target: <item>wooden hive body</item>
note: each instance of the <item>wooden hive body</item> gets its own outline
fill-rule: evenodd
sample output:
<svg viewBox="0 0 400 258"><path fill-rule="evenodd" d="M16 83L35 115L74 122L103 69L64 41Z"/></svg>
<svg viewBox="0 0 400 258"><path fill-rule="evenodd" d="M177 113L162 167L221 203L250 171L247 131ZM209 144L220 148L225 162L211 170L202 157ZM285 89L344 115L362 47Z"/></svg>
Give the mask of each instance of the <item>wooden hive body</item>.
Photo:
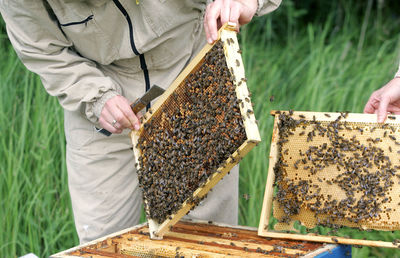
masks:
<svg viewBox="0 0 400 258"><path fill-rule="evenodd" d="M345 113L293 112L273 112L275 119L270 151L268 175L258 233L262 236L348 244L396 248L400 245L396 241L390 242L354 239L321 235L305 235L276 232L271 230L287 231L294 230L293 224L297 221L308 229L323 226L330 228L346 227L357 228L361 230L378 230L391 231L400 229L400 177L399 173L400 163L398 156L400 152L400 141L395 136L400 130L400 116L390 116L385 125L376 123L376 115ZM269 225L271 215L278 220L272 229Z"/></svg>
<svg viewBox="0 0 400 258"><path fill-rule="evenodd" d="M175 148L172 154L168 153L170 162L161 166L172 166L172 161L183 157L181 150L185 151L185 140L191 147L196 139L179 138L179 134L175 135L171 125L178 119L186 119L185 116L194 115L188 109L192 104L185 94L189 91L196 91L188 87L193 83L192 78L204 69L211 66L205 61L208 53L214 50L217 43L222 42L224 58L232 80L227 83L234 92L236 102L239 112L235 112L235 118L239 117L245 134L243 139L238 143L238 147L231 153L208 175L207 179L191 192L189 197L177 204L178 210L176 210L160 221L151 218L151 199L144 191L144 199L145 209L149 223L151 238L162 238L163 234L203 198L217 182L223 178L261 139L253 112L244 72L243 64L236 35L235 27L229 24L223 26L219 32L219 40L211 46L207 44L182 72L167 90L144 116L144 120L139 131L130 133L134 149L136 162L139 166L137 171L141 171L140 162L151 167L148 156L142 154L142 150L147 151L146 146L150 141L153 146L160 141L149 132L149 128L153 128L160 134L167 135L175 145L182 144L183 148ZM215 115L218 126L229 125L229 121L219 119L230 111L225 109ZM213 95L213 88L207 88L204 94ZM222 132L215 137L221 137L221 134L226 138L233 136ZM200 164L194 171L205 171ZM139 174L139 181L147 175ZM156 170L147 173L160 173L162 178L162 173ZM166 178L162 183L170 182L170 178ZM222 97L220 102L229 101ZM205 152L214 151L205 148ZM170 129L158 129L162 127ZM183 166L180 170L186 170ZM167 187L172 188L171 183ZM178 172L179 168L173 171ZM177 188L177 192L182 191Z"/></svg>
<svg viewBox="0 0 400 258"><path fill-rule="evenodd" d="M176 224L172 231L166 233L163 240L155 241L149 239L149 229L147 224L139 225L104 237L50 256L54 258L93 257L99 258L112 257L206 257L295 257L301 256L306 257L314 257L320 254L330 252L336 248L336 245L327 245L312 242L270 239L266 239L258 236L255 228L224 225L198 221L194 222L186 221L181 221Z"/></svg>

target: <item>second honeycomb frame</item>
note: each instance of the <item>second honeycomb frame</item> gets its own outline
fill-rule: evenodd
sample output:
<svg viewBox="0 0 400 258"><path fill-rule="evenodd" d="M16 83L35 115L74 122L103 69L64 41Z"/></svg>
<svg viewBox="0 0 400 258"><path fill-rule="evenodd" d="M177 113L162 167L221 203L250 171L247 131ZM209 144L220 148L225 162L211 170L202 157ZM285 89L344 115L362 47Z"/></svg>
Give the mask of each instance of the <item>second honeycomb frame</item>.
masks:
<svg viewBox="0 0 400 258"><path fill-rule="evenodd" d="M267 180L265 189L264 198L258 231L258 235L266 237L283 239L300 240L338 244L344 244L376 247L395 248L399 248L399 244L392 242L358 239L354 239L342 237L322 235L316 235L312 233L308 234L288 233L280 231L276 231L270 227L270 221L273 209L273 202L275 175L274 168L279 156L278 144L279 138L279 120L277 117L281 113L290 114L291 112L294 117L302 117L307 120L312 120L332 122L335 121L340 113L326 112L307 112L299 111L295 112L291 111L271 111L271 115L275 116L269 158L269 164ZM342 122L369 123L376 123L378 117L374 114L346 113L346 118L342 120ZM389 123L400 124L400 116L398 115L392 117L396 120L391 120Z"/></svg>

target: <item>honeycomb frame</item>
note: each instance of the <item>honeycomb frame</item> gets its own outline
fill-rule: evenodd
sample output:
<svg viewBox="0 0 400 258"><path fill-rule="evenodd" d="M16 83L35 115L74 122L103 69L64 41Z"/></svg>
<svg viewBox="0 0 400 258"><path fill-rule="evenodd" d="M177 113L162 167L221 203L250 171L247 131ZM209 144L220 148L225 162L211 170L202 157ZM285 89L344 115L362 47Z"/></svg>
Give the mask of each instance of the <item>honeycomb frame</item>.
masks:
<svg viewBox="0 0 400 258"><path fill-rule="evenodd" d="M355 239L324 235L288 233L282 233L296 231L293 226L296 221L308 228L318 225L315 221L319 215L306 208L302 205L297 214L291 217L289 221L278 220L272 229L269 224L271 217L276 219L283 214L283 209L276 200L277 190L273 184L285 184L289 182L293 182L293 178L289 178L292 172L299 177L294 179L299 181L302 174L309 177L311 168L304 167L306 163L297 165L295 159L288 162L284 158L285 171L291 171L284 175L288 177L283 183L275 181L275 168L284 152L295 153L302 153L297 149L286 146L284 149L280 138L279 125L280 120L279 116L282 114L289 116L298 121L305 121L323 123L333 123L338 120L343 126L337 133L347 137L352 133L352 138L361 139L360 143L370 146L379 145L392 155L396 153L400 153L400 145L395 137L391 137L383 131L391 130L393 134L400 129L400 116L389 116L385 124L378 124L376 114L341 113L286 111L272 111L271 113L275 118L270 150L268 175L266 184L263 204L258 231L259 236L334 243L371 246L378 247L399 248L399 244L397 240L391 242ZM395 214L387 215L394 206L398 206L397 201L398 198L393 196L393 201L392 206L385 207L384 213L386 217L378 216L382 225L374 225L379 224L370 219L365 219L361 220L356 223L343 223L338 225L345 227L359 228L361 230L399 230L400 220ZM330 194L336 197L342 193L334 194L335 188L331 178L318 179L319 184L324 186L320 192L324 194L328 188ZM294 135L291 141L297 141L294 138L307 137L307 132L305 124L300 123L302 132L296 132L296 129L292 129L290 134ZM298 140L304 145L317 147L323 144L321 140L317 138L317 143L311 139L302 138ZM390 191L398 195L400 191L399 181L400 176L393 176L394 182L387 191ZM400 160L396 159L395 163L399 165ZM339 165L337 174L341 174ZM317 171L314 175L320 176ZM312 221L309 224L307 218ZM396 166L397 171L400 166ZM331 182L326 185L326 181ZM376 141L371 144L370 141Z"/></svg>
<svg viewBox="0 0 400 258"><path fill-rule="evenodd" d="M194 191L192 199L203 199L209 191L213 187L254 147L258 144L261 140L251 103L249 91L246 84L243 62L241 57L240 50L236 34L236 24L227 23L218 32L218 40L222 40L227 65L233 75L233 82L235 86L236 96L241 101L240 110L246 135L246 139L242 145L209 177L205 183ZM165 92L154 104L152 108L145 115L141 127L137 132L133 131L130 133L137 166L139 163L139 158L141 154L138 146L138 142L140 135L148 121L156 114L162 111L162 106L188 76L200 66L203 61L206 54L210 51L214 44L207 44L182 72ZM150 237L153 239L162 239L162 237L175 223L192 209L195 204L187 199L182 205L181 209L161 223L149 218Z"/></svg>

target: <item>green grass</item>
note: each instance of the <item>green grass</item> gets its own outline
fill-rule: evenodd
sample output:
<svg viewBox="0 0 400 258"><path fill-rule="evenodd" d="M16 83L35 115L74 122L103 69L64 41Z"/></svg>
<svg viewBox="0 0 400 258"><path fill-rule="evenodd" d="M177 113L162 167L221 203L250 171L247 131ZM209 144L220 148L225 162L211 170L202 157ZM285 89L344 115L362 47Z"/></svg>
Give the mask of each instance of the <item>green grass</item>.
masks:
<svg viewBox="0 0 400 258"><path fill-rule="evenodd" d="M249 195L250 199L240 198L240 225L258 226L267 174L269 149L273 121L269 110L286 110L341 111L362 112L365 103L371 93L392 78L396 70L400 54L400 39L396 30L400 21L365 8L359 19L352 18L351 6L344 9L342 18L332 15L311 23L298 22L304 11L295 9L291 1L287 1L279 11L270 17L260 19L251 26L242 28L241 43L248 81L250 87L263 141L241 162L240 183L240 193ZM0 38L0 131L0 229L0 257L12 257L32 252L43 257L79 244L75 231L67 184L62 111L55 98L49 97L42 87L38 77L26 71L15 55L3 32ZM353 250L356 257L400 256L399 250L365 247ZM394 237L391 233L373 232L369 233L348 230L352 237L388 240ZM274 102L270 102L270 96L274 96ZM395 237L400 239L400 234L396 232Z"/></svg>
<svg viewBox="0 0 400 258"><path fill-rule="evenodd" d="M65 143L63 129L63 115L56 99L49 97L44 91L38 77L26 71L12 51L11 47L7 47L6 51L1 51L0 74L0 155L1 159L0 166L0 227L3 231L0 235L0 257L8 257L33 252L42 256L47 256L57 250L61 250L78 243L74 228L67 186L67 176L65 164Z"/></svg>

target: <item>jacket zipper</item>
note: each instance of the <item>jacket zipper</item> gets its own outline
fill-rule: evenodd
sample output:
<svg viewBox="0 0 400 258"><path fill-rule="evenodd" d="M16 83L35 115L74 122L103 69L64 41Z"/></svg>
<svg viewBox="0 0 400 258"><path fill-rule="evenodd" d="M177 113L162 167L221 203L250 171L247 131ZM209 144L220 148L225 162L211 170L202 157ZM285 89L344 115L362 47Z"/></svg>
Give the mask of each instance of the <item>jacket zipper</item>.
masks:
<svg viewBox="0 0 400 258"><path fill-rule="evenodd" d="M126 10L118 0L113 0L114 3L121 12L125 17L127 21L129 29L130 37L130 42L131 48L134 53L134 54L139 56L141 69L143 70L145 82L145 88L147 92L150 88L150 80L148 71L145 59L144 54L139 53L135 45L133 31L133 27L132 22L128 13ZM150 104L148 104L146 109L150 108Z"/></svg>

